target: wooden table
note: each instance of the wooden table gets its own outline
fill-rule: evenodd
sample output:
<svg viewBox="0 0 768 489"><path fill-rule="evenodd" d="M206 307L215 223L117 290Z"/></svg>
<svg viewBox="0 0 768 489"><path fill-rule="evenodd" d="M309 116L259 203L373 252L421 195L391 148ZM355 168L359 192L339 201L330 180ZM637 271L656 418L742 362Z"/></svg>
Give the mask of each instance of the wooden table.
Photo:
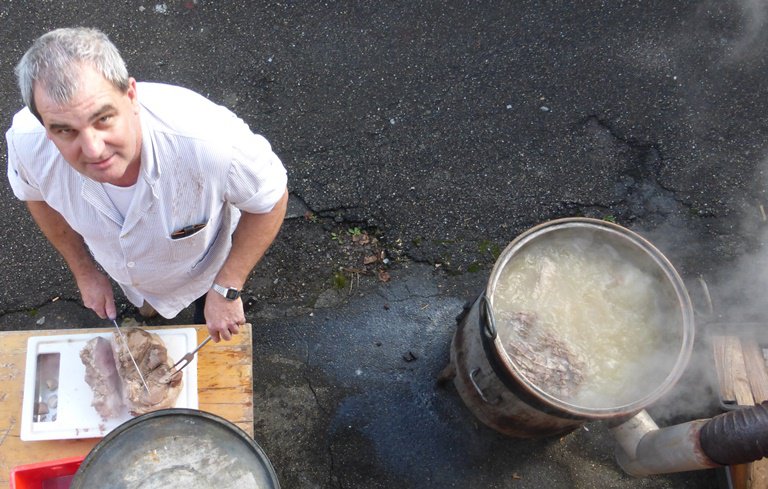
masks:
<svg viewBox="0 0 768 489"><path fill-rule="evenodd" d="M28 338L34 336L107 332L111 329L92 329L24 331L0 332L0 487L9 487L10 470L16 466L70 457L87 455L100 438L69 440L35 441L23 442L20 438L20 422ZM246 324L230 342L209 343L198 352L198 389L199 409L225 418L253 437L253 401L251 324ZM177 325L179 326L146 327L147 330L194 327L197 331L198 344L208 336L205 325Z"/></svg>
<svg viewBox="0 0 768 489"><path fill-rule="evenodd" d="M720 391L720 399L723 404L733 407L745 407L759 404L768 399L768 369L762 347L755 339L732 336L718 336L713 338L714 356ZM768 487L768 457L746 464L728 466L732 489L755 489Z"/></svg>

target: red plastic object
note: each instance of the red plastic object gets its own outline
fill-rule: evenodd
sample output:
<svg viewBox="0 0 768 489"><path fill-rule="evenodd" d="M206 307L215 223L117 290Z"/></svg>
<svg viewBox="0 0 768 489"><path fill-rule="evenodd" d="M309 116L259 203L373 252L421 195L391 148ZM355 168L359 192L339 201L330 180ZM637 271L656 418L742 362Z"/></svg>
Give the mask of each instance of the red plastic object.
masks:
<svg viewBox="0 0 768 489"><path fill-rule="evenodd" d="M72 478L77 471L85 456L79 456L51 461L25 465L16 467L11 470L10 479L10 489L69 489Z"/></svg>

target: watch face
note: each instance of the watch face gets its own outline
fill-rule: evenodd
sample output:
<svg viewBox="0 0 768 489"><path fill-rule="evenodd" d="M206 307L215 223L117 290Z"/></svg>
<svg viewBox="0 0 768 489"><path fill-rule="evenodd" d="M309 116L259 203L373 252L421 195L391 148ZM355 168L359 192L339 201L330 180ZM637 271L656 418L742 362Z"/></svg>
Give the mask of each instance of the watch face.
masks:
<svg viewBox="0 0 768 489"><path fill-rule="evenodd" d="M225 297L230 300L236 300L239 296L239 291L235 289L229 288L231 289L227 289Z"/></svg>

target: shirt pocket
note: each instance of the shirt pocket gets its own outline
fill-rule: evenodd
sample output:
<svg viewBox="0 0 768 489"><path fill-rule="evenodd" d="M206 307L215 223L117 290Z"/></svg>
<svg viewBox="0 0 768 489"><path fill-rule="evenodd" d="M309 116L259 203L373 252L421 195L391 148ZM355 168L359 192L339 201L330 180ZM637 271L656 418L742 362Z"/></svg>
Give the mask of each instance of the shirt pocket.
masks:
<svg viewBox="0 0 768 489"><path fill-rule="evenodd" d="M184 264L186 269L191 269L204 259L215 241L217 233L216 226L209 220L195 225L188 226L183 229L190 229L183 234L179 234L182 230L178 229L166 238L167 244L170 250L170 258L177 264Z"/></svg>

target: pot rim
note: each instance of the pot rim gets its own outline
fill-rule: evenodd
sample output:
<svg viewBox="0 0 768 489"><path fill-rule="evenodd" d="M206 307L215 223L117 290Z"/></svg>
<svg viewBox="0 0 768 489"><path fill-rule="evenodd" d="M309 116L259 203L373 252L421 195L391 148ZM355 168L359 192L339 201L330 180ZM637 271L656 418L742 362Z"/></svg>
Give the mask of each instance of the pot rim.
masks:
<svg viewBox="0 0 768 489"><path fill-rule="evenodd" d="M622 239L644 253L652 259L663 273L675 293L679 307L681 333L681 343L676 360L663 382L644 396L631 402L616 406L596 407L581 406L559 399L530 382L510 358L497 335L489 343L501 367L511 376L515 378L526 392L542 402L572 414L592 418L607 418L621 416L639 411L657 400L671 389L681 376L690 359L693 347L694 335L694 315L691 301L683 281L669 260L649 241L638 234L617 224L597 219L576 217L558 219L539 224L522 233L509 244L500 255L492 270L485 294L489 303L489 314L493 314L493 294L502 271L510 260L531 241L549 233L563 229L588 228L597 231L610 233Z"/></svg>

